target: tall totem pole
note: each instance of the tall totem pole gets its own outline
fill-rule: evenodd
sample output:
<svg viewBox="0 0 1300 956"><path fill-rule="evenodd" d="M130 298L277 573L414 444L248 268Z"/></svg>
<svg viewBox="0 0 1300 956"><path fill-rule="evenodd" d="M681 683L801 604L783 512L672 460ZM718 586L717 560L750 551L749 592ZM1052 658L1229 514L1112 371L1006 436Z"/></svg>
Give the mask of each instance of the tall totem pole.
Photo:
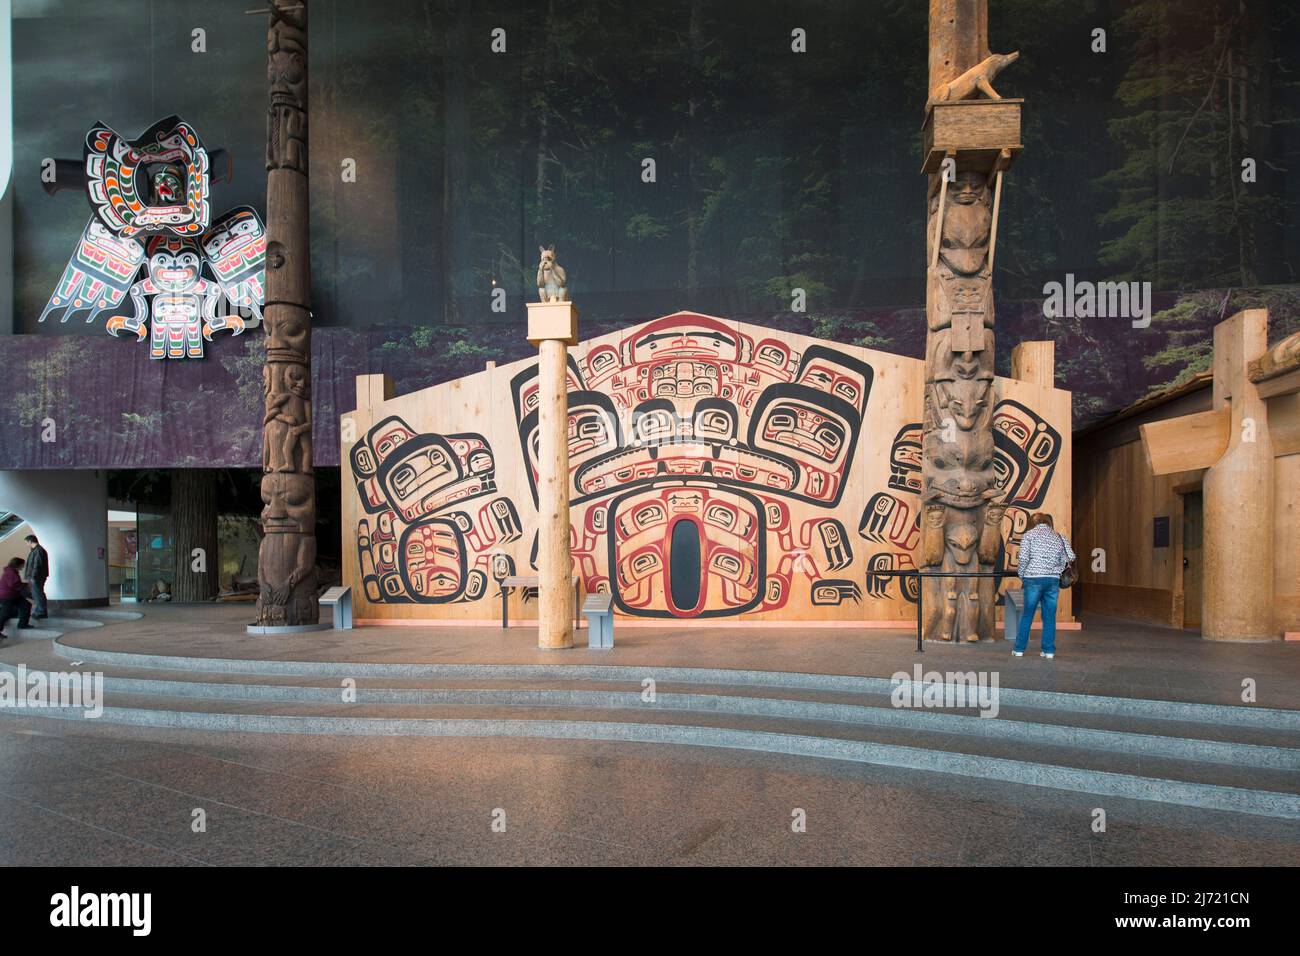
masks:
<svg viewBox="0 0 1300 956"><path fill-rule="evenodd" d="M259 552L258 627L298 627L314 625L318 620L316 573L316 509L312 454L310 347L310 288L307 130L308 126L307 9L305 0L270 0L268 39L269 105L267 135L267 242L264 319L266 350L264 373L265 408L263 441L262 522L264 535Z"/></svg>
<svg viewBox="0 0 1300 956"><path fill-rule="evenodd" d="M926 314L927 326L923 432L923 502L921 567L924 571L964 574L995 571L1002 546L1001 527L1005 505L998 502L992 423L994 400L994 308L991 279L1003 172L1019 149L1019 100L1000 99L990 81L1019 54L990 55L987 45L987 0L929 0L929 91L925 128L928 189ZM932 577L923 579L924 633L926 639L975 641L994 638L996 578Z"/></svg>

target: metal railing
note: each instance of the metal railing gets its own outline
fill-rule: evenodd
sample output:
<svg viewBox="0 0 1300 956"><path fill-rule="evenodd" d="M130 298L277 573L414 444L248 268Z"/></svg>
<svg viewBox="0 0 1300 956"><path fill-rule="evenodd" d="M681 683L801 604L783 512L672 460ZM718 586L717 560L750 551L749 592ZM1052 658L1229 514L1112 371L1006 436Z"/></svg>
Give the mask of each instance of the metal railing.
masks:
<svg viewBox="0 0 1300 956"><path fill-rule="evenodd" d="M965 572L952 572L909 570L879 571L868 570L867 575L878 577L912 577L918 579L917 592L917 651L923 653L923 609L924 593L920 579L925 578L991 578L1000 579L1017 576L1017 571ZM958 643L954 634L953 643Z"/></svg>

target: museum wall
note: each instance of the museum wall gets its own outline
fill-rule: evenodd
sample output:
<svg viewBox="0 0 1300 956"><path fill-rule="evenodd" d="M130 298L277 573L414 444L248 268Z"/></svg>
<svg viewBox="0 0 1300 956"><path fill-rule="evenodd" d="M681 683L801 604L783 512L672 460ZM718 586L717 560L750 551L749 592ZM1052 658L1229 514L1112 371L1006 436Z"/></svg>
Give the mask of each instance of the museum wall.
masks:
<svg viewBox="0 0 1300 956"><path fill-rule="evenodd" d="M31 525L25 522L13 528L9 534L0 543L0 567L7 565L8 561L15 557L20 557L25 560L30 550L30 544L25 541L25 536L33 532Z"/></svg>
<svg viewBox="0 0 1300 956"><path fill-rule="evenodd" d="M317 329L361 334L336 340L336 356L383 336L391 352L366 370L404 373L403 362L428 363L424 385L522 355L520 336L538 243L556 243L585 316L616 329L685 307L915 357L922 351L924 205L918 168L925 60L925 4L885 0L871 9L825 0L798 5L732 0L671 5L591 0L550 7L514 0L484 5L452 0L395 0L382 6L320 0L312 2L311 136L313 308ZM1295 162L1300 159L1299 92L1283 72L1296 0L1280 0L1241 15L1227 0L1142 0L1132 3L1005 0L992 4L990 33L1022 56L998 81L1006 94L1025 97L1024 152L1007 181L1000 223L997 291L1001 373L1017 340L1054 339L1059 381L1076 393L1075 424L1084 424L1205 363L1205 332L1228 309L1270 304L1274 338L1300 327L1295 283ZM14 328L24 334L106 340L102 323L36 321L87 218L86 201L73 190L47 196L39 177L44 158L78 157L87 128L99 120L130 136L166 114L179 113L233 160L233 180L213 184L213 209L264 205L265 24L238 5L182 0L14 0ZM250 464L243 422L211 435L257 346L220 332L201 364L222 363L222 371L151 367L128 340L69 366L73 381L100 380L99 399L138 398L122 428L149 430L160 416L194 430L188 459L199 465ZM1066 276L1152 282L1154 322L1144 331L1119 318L1045 318L1043 286ZM1231 19L1246 120L1230 128L1222 95L1200 67ZM32 397L0 380L7 424L30 428ZM1256 158L1257 178L1244 193L1218 157ZM334 421L347 404L330 404L327 387L318 392L316 420ZM6 367L41 357L0 341ZM170 439L140 466L177 460ZM808 53L790 51L791 27L807 30ZM1096 25L1107 26L1107 52L1090 49ZM107 361L117 374L110 384L85 361ZM807 292L807 312L792 312L793 289ZM492 289L507 291L505 312L491 310ZM505 51L490 51L495 28L505 30ZM80 465L111 464L86 449Z"/></svg>
<svg viewBox="0 0 1300 956"><path fill-rule="evenodd" d="M5 470L0 472L0 501L5 501L5 508L25 517L49 553L51 570L46 597L65 606L88 606L108 604L107 525L107 493L105 472L89 470L30 473Z"/></svg>

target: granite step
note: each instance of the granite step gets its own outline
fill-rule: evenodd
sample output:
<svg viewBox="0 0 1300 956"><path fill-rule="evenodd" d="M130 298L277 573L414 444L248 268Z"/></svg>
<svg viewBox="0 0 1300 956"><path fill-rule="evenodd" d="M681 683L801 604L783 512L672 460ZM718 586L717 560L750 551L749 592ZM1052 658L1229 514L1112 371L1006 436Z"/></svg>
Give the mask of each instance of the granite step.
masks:
<svg viewBox="0 0 1300 956"><path fill-rule="evenodd" d="M106 695L104 711L94 722L161 728L268 733L322 733L347 735L517 737L682 745L757 751L963 775L1052 788L1300 820L1300 779L1295 772L1156 758L1130 753L1099 751L897 727L654 709L609 709L469 705L445 706L387 704L293 703L237 700L199 701L177 698ZM88 720L79 709L9 710L30 717Z"/></svg>
<svg viewBox="0 0 1300 956"><path fill-rule="evenodd" d="M483 664L391 663L219 658L145 654L79 647L60 639L52 645L55 653L90 665L187 672L279 676L283 677L418 680L426 679L485 680L559 680L640 682L649 677L660 684L671 683L753 687L854 694L889 694L895 687L888 677L729 669L588 664ZM1300 732L1300 711L1247 705L1199 703L1176 699L1149 699L1005 687L999 687L1000 702L1003 707L1055 710L1146 720L1168 720Z"/></svg>
<svg viewBox="0 0 1300 956"><path fill-rule="evenodd" d="M1285 728L1246 726L1230 722L1218 724L1100 713L1072 704L1064 709L1000 706L997 718L984 718L971 708L918 709L894 707L891 695L878 689L860 693L794 687L657 682L657 701L650 709L731 714L772 719L833 721L1003 740L1288 771L1300 770L1300 734ZM640 682L612 680L549 679L526 667L530 679L488 679L481 674L518 674L518 667L470 668L470 677L395 678L373 677L349 678L186 671L92 665L83 662L78 669L93 669L103 675L106 693L211 701L242 700L275 703L342 703L342 680L353 680L359 703L421 706L573 707L600 711L615 709L646 710ZM29 672L68 672L70 662L43 644L4 655L0 671L25 666ZM466 669L452 667L441 672L462 675Z"/></svg>
<svg viewBox="0 0 1300 956"><path fill-rule="evenodd" d="M1063 710L1000 706L996 715L1004 721L1048 725L1013 731L986 717L972 721L978 712L971 708L896 708L890 694L879 691L864 693L760 686L655 682L665 708L711 710L762 715L931 727L990 736L1015 736L1103 749L1131 749L1186 758L1296 769L1300 733L1281 728L1186 722L1083 711L1075 707ZM571 705L602 708L640 706L642 685L635 682L537 679L491 680L448 677L422 679L297 677L96 666L81 663L103 674L108 691L198 698L330 702L341 698L341 681L351 679L360 697L371 703L542 705ZM21 662L31 671L67 672L70 662L42 645L4 656L0 669L12 669ZM1168 748L1166 738L1185 738L1204 744L1197 753ZM1125 738L1162 737L1153 744ZM1254 753L1262 747L1280 750L1277 754Z"/></svg>

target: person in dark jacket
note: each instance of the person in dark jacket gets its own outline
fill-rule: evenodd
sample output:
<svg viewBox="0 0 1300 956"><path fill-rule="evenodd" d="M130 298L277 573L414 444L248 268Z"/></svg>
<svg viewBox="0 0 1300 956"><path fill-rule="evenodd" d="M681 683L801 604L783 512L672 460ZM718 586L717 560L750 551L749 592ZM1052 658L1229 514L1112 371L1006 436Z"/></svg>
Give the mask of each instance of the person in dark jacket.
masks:
<svg viewBox="0 0 1300 956"><path fill-rule="evenodd" d="M31 548L27 557L23 575L24 579L30 586L33 604L31 617L38 619L47 618L47 605L45 591L45 584L49 574L49 554L40 544L36 535L30 533L25 539Z"/></svg>
<svg viewBox="0 0 1300 956"><path fill-rule="evenodd" d="M24 595L23 584L20 573L25 563L22 558L13 557L0 574L0 640L5 637L3 629L11 616L17 611L19 619L17 627L22 629L31 627L30 621L31 605Z"/></svg>

